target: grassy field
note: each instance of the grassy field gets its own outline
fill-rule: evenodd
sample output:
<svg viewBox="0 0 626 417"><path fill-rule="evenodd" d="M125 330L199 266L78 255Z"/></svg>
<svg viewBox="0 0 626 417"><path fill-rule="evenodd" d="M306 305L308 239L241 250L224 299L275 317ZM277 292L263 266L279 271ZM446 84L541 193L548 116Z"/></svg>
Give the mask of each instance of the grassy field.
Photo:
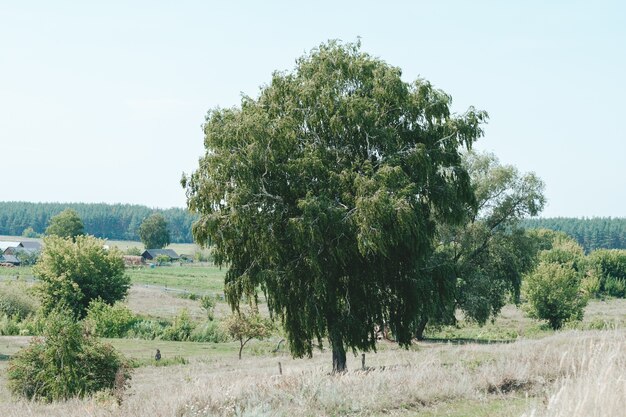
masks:
<svg viewBox="0 0 626 417"><path fill-rule="evenodd" d="M317 352L309 359L293 359L284 354L261 353L237 361L233 346L217 347L212 351L198 344L180 343L183 348L164 351L193 358L187 364L164 367L146 366L136 369L128 396L121 405L103 397L47 405L16 401L0 403L0 416L231 416L432 416L619 416L626 391L626 352L623 348L625 330L567 331L536 340L523 340L506 344L463 344L420 343L409 352L390 345L378 353L366 355L366 370L361 370L359 355L348 359L349 372L339 376L329 375L330 355L329 351ZM117 346L123 351L140 356L157 345L129 346L125 343ZM586 395L581 395L581 386L587 389ZM278 361L282 366L282 376L279 372ZM573 404L581 406L577 412ZM6 344L0 339L0 347Z"/></svg>
<svg viewBox="0 0 626 417"><path fill-rule="evenodd" d="M330 376L331 354L329 350L315 351L312 358L294 359L284 350L273 352L280 335L265 341L253 341L244 350L242 361L237 359L238 343L203 343L124 339L106 340L135 362L132 385L121 405L106 396L46 405L23 402L12 398L6 386L5 372L10 356L29 343L29 336L0 336L0 416L7 416L260 416L494 416L602 416L621 415L626 397L626 348L626 299L589 302L583 322L556 333L540 323L526 318L520 308L509 304L495 321L479 327L460 318L458 325L429 329L427 339L404 351L392 342L380 341L377 353L366 353L366 370L361 370L361 352L348 357L348 373L341 376ZM186 309L198 323L206 318L198 300L189 299L188 294L222 294L224 271L209 265L177 265L127 270L133 284L126 303L133 312L146 316L170 319ZM5 281L30 276L29 267L0 270ZM231 312L222 300L216 307L217 321ZM152 359L156 349L160 349L164 360L157 367ZM283 372L279 374L279 361Z"/></svg>

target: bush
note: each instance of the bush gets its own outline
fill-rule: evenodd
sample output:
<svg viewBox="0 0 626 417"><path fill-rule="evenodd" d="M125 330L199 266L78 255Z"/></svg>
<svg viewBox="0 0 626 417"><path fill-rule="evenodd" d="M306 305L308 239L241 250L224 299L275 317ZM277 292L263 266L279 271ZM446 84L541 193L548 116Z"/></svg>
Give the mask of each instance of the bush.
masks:
<svg viewBox="0 0 626 417"><path fill-rule="evenodd" d="M97 336L111 338L124 338L131 328L139 319L124 305L117 303L112 306L105 303L102 300L98 299L91 302L89 306L86 318L88 322L92 325L94 331Z"/></svg>
<svg viewBox="0 0 626 417"><path fill-rule="evenodd" d="M44 312L47 313L61 305L65 306L71 310L73 314L80 318L84 317L90 302L95 299L99 298L107 304L112 304L125 297L130 286L130 277L124 274L124 264L121 253L116 249L105 250L103 240L88 236L78 236L74 240L51 236L44 239L45 246L39 261L33 268L33 274L41 280L39 288Z"/></svg>
<svg viewBox="0 0 626 417"><path fill-rule="evenodd" d="M217 302L217 298L214 296L209 295L205 295L200 298L200 304L201 306L205 311L207 315L207 319L211 322L214 318L214 310Z"/></svg>
<svg viewBox="0 0 626 417"><path fill-rule="evenodd" d="M0 317L0 336L11 336L20 335L21 328L19 321L16 317L7 315L8 314L2 314Z"/></svg>
<svg viewBox="0 0 626 417"><path fill-rule="evenodd" d="M171 326L166 328L165 329L162 335L162 340L177 341L186 341L190 340L191 335L195 327L194 323L192 322L187 309L183 309L179 314L179 315L175 317Z"/></svg>
<svg viewBox="0 0 626 417"><path fill-rule="evenodd" d="M222 328L219 324L213 321L209 321L203 325L195 328L189 340L196 342L205 342L220 343L227 342L232 340L226 332Z"/></svg>
<svg viewBox="0 0 626 417"><path fill-rule="evenodd" d="M84 396L103 390L122 390L130 377L127 361L109 344L103 344L93 337L85 333L81 324L73 320L71 311L54 311L48 316L43 338L35 338L28 347L21 350L11 359L7 372L10 390L15 394L28 399L48 402Z"/></svg>
<svg viewBox="0 0 626 417"><path fill-rule="evenodd" d="M556 330L562 327L563 323L573 320L581 320L587 303L587 297L581 292L579 274L574 270L571 264L565 264L541 262L534 271L527 276L524 283L524 293L528 302L526 309L530 317L547 320L551 328Z"/></svg>
<svg viewBox="0 0 626 417"><path fill-rule="evenodd" d="M127 332L126 337L139 339L150 340L161 339L164 332L166 328L171 325L167 322L163 321L159 321L148 319L138 319Z"/></svg>
<svg viewBox="0 0 626 417"><path fill-rule="evenodd" d="M29 293L28 287L24 283L11 282L0 285L0 316L2 314L19 319L23 319L30 315L35 313L38 307L37 303Z"/></svg>
<svg viewBox="0 0 626 417"><path fill-rule="evenodd" d="M604 289L607 295L614 297L622 298L626 298L626 280L624 280L610 276L607 276L604 281Z"/></svg>
<svg viewBox="0 0 626 417"><path fill-rule="evenodd" d="M125 252L126 255L133 256L141 256L142 252L140 248L133 246L134 247L129 247Z"/></svg>

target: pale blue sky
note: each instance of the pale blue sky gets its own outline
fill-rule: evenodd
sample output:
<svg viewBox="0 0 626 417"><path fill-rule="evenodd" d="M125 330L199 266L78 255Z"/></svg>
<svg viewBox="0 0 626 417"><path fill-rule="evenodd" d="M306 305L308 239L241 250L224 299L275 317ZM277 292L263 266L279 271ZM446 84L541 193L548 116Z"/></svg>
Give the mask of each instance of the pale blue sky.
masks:
<svg viewBox="0 0 626 417"><path fill-rule="evenodd" d="M535 171L545 182L549 202L543 216L626 216L626 136L624 132L626 85L626 7L619 1L385 1L252 2L166 1L57 1L0 0L0 172L3 177L0 200L134 203L157 207L185 206L185 197L179 182L182 173L194 170L203 151L201 127L206 111L214 106L227 107L239 104L240 92L255 96L260 86L269 81L272 70L292 70L295 59L327 39L362 40L362 49L400 68L407 82L422 76L453 96L454 111L462 112L470 105L489 111L490 121L476 148L494 152L502 162L515 165L522 171Z"/></svg>

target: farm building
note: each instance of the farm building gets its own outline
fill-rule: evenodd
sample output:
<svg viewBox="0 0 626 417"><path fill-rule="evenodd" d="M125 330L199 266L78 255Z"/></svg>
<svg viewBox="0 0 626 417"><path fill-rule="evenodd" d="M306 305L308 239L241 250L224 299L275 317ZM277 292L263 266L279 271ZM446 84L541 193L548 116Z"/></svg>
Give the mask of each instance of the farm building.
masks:
<svg viewBox="0 0 626 417"><path fill-rule="evenodd" d="M0 253L4 253L5 250L9 248L18 247L20 246L21 242L17 241L0 241Z"/></svg>
<svg viewBox="0 0 626 417"><path fill-rule="evenodd" d="M0 263L3 264L10 264L15 266L19 266L21 264L20 263L19 259L15 256L14 255L10 255L0 254Z"/></svg>
<svg viewBox="0 0 626 417"><path fill-rule="evenodd" d="M36 241L21 241L19 247L32 251L41 251L43 247L43 246L40 242Z"/></svg>
<svg viewBox="0 0 626 417"><path fill-rule="evenodd" d="M154 260L157 256L162 255L168 256L171 260L175 261L181 258L174 250L170 249L149 249L144 251L141 256L145 260Z"/></svg>

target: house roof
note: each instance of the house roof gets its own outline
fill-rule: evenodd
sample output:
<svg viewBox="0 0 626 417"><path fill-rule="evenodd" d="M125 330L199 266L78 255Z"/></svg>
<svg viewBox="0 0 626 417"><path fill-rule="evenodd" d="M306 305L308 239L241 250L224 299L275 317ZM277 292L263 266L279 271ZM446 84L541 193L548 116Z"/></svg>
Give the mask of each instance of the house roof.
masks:
<svg viewBox="0 0 626 417"><path fill-rule="evenodd" d="M145 250L142 254L142 257L147 258L148 256L153 259L160 255L165 255L173 259L177 259L180 257L179 256L174 250L170 249L147 249L149 250Z"/></svg>
<svg viewBox="0 0 626 417"><path fill-rule="evenodd" d="M31 253L35 253L40 251L40 249L31 248L25 247L9 247L3 251L6 254Z"/></svg>
<svg viewBox="0 0 626 417"><path fill-rule="evenodd" d="M21 241L20 244L20 246L26 249L37 250L37 251L42 249L42 245L40 242L36 241Z"/></svg>
<svg viewBox="0 0 626 417"><path fill-rule="evenodd" d="M12 255L6 255L2 254L4 255L0 255L0 262L2 262L14 264L20 264L20 262L18 258L16 256Z"/></svg>
<svg viewBox="0 0 626 417"><path fill-rule="evenodd" d="M20 246L21 242L11 241L0 241L0 251L5 252L3 251L10 247L16 247Z"/></svg>

